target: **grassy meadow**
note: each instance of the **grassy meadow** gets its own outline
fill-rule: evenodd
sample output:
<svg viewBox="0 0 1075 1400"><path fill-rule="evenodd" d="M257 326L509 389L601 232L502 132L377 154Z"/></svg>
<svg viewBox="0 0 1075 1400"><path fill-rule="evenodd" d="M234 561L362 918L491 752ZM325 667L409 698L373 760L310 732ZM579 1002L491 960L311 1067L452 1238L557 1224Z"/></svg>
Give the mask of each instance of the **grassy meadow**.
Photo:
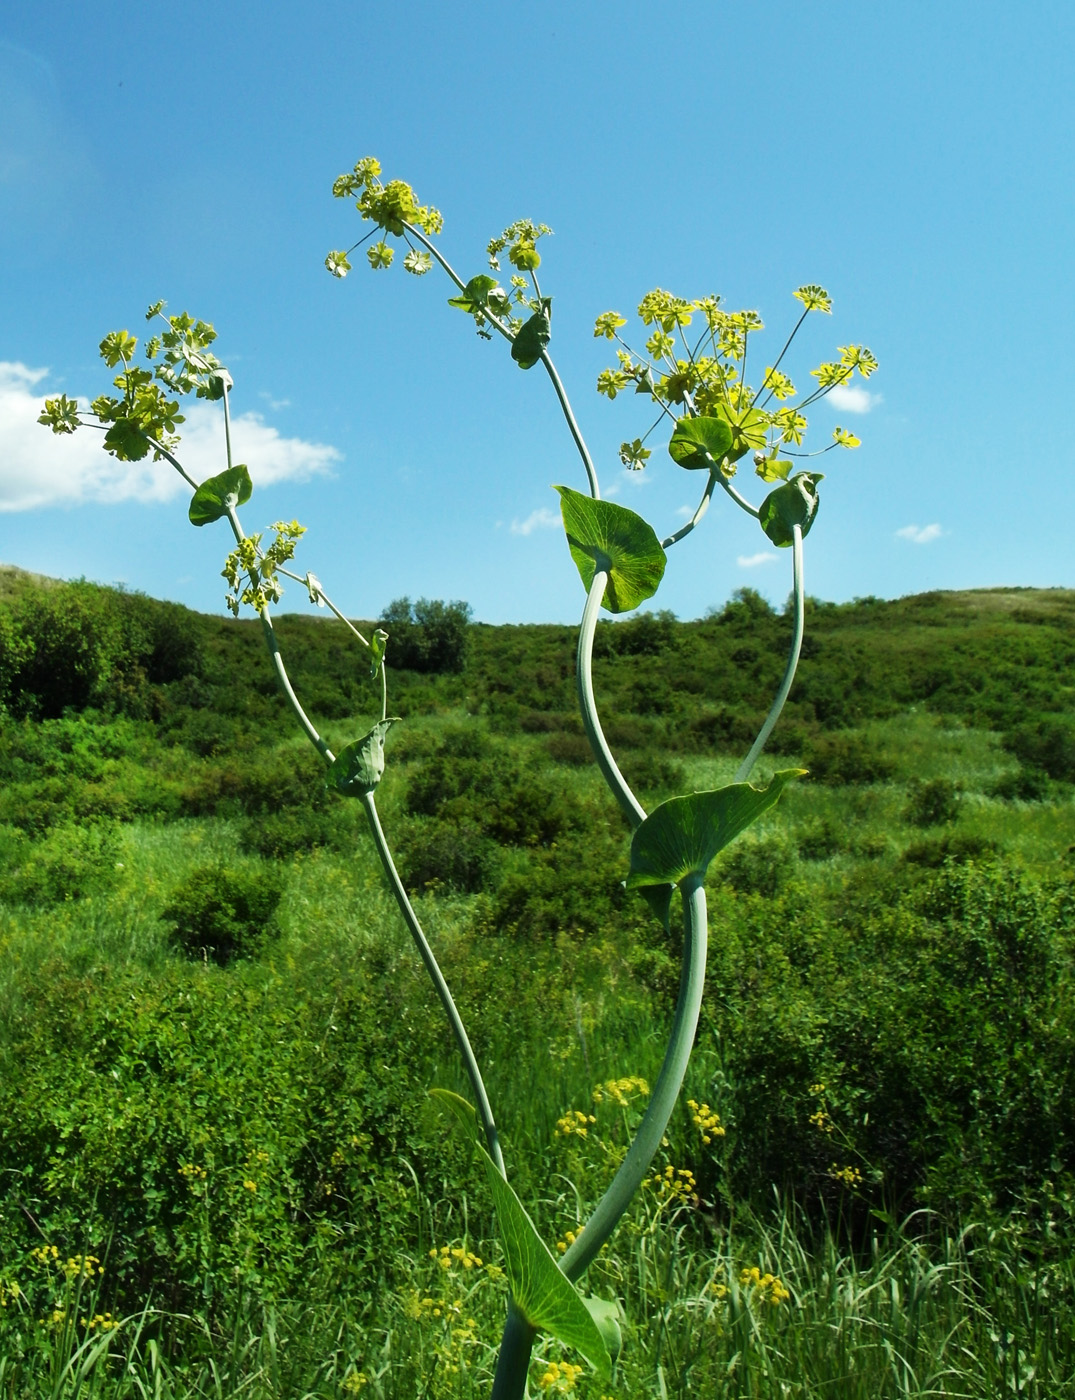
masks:
<svg viewBox="0 0 1075 1400"><path fill-rule="evenodd" d="M0 1399L463 1397L488 1392L506 1299L484 1171L427 1095L433 1085L468 1092L438 1007L385 883L358 805L328 793L316 753L293 733L254 623L226 621L85 584L58 585L8 571L0 586ZM612 1382L597 1383L577 1356L540 1341L531 1373L532 1394L619 1400L1075 1396L1075 805L1075 592L1003 590L809 606L802 672L760 771L800 766L811 772L711 870L708 992L682 1103L645 1188L585 1283L620 1306L623 1346ZM469 624L451 606L393 615L389 710L406 718L390 732L378 802L385 828L483 1064L513 1184L552 1249L566 1245L615 1172L659 1067L679 976L679 943L624 888L629 833L590 761L573 702L573 628ZM709 617L687 624L661 613L599 626L594 677L610 743L644 803L730 781L779 681L791 623L747 590ZM337 751L380 715L363 657L321 618L282 617L277 632L300 697Z"/></svg>

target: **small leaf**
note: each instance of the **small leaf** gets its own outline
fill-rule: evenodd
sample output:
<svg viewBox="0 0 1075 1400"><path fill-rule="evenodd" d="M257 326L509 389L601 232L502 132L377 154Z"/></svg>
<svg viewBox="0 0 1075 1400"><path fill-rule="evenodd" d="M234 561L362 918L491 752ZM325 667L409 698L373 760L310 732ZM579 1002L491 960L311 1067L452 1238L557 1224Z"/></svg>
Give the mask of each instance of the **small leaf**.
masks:
<svg viewBox="0 0 1075 1400"><path fill-rule="evenodd" d="M530 316L517 333L511 346L511 356L522 369L529 369L538 361L549 342L551 333L549 311L546 307Z"/></svg>
<svg viewBox="0 0 1075 1400"><path fill-rule="evenodd" d="M329 772L328 786L346 795L362 797L376 789L383 775L385 763L384 754L384 738L391 726L400 721L398 716L380 721L362 738L346 746L337 757Z"/></svg>
<svg viewBox="0 0 1075 1400"><path fill-rule="evenodd" d="M245 464L238 464L230 469L206 480L197 488L187 513L191 523L199 527L217 520L225 516L229 507L245 504L252 496L252 484L248 469Z"/></svg>
<svg viewBox="0 0 1075 1400"><path fill-rule="evenodd" d="M787 480L794 464L790 460L780 460L772 456L759 454L755 457L756 473L766 483Z"/></svg>
<svg viewBox="0 0 1075 1400"><path fill-rule="evenodd" d="M482 1154L496 1214L505 1261L505 1269L514 1303L531 1325L581 1352L602 1378L609 1378L611 1368L610 1356L600 1327L582 1297L560 1269L513 1189L503 1178L479 1139L475 1109L457 1094L435 1088L429 1094L452 1112Z"/></svg>
<svg viewBox="0 0 1075 1400"><path fill-rule="evenodd" d="M390 634L379 628L374 631L371 643L371 665L370 672L371 678L376 679L380 672L384 659L387 642Z"/></svg>
<svg viewBox="0 0 1075 1400"><path fill-rule="evenodd" d="M793 526L798 524L804 537L808 534L817 513L819 503L815 485L825 478L819 473L800 472L768 495L760 508L759 521L768 538L779 547L787 547L793 543Z"/></svg>
<svg viewBox="0 0 1075 1400"><path fill-rule="evenodd" d="M683 468L713 470L729 454L733 440L732 430L728 423L717 417L687 417L678 421L668 448L670 456Z"/></svg>
<svg viewBox="0 0 1075 1400"><path fill-rule="evenodd" d="M324 607L325 603L319 578L309 571L305 577L305 582L308 592L310 602L315 604L320 607Z"/></svg>
<svg viewBox="0 0 1075 1400"><path fill-rule="evenodd" d="M633 833L627 888L634 889L677 884L690 874L705 876L713 857L758 817L776 803L786 783L806 770L790 769L775 773L767 786L759 789L748 783L735 783L714 791L700 792L669 799L658 805Z"/></svg>
<svg viewBox="0 0 1075 1400"><path fill-rule="evenodd" d="M460 295L448 300L449 305L472 314L483 310L489 293L498 285L496 279L484 274L480 274L470 279Z"/></svg>
<svg viewBox="0 0 1075 1400"><path fill-rule="evenodd" d="M596 500L564 486L556 486L561 498L561 511L571 555L577 565L585 588L589 590L596 572L605 571L610 575L601 604L610 612L619 613L632 610L656 592L665 569L666 555L654 531L639 515L615 503Z"/></svg>

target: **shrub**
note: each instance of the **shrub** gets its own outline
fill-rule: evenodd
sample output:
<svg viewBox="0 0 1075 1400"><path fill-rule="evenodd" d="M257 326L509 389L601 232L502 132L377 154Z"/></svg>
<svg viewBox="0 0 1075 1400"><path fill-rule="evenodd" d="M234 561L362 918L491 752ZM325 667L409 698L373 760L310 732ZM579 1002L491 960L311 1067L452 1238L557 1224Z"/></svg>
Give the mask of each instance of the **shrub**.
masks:
<svg viewBox="0 0 1075 1400"><path fill-rule="evenodd" d="M257 956L274 930L273 917L283 892L279 876L263 867L256 869L237 869L214 863L197 869L174 892L161 917L172 924L172 942L189 957L210 959L222 967L236 959Z"/></svg>
<svg viewBox="0 0 1075 1400"><path fill-rule="evenodd" d="M923 782L917 779L911 784L909 800L903 812L904 820L914 825L922 827L950 824L958 818L962 796L962 785L945 778L936 778Z"/></svg>
<svg viewBox="0 0 1075 1400"><path fill-rule="evenodd" d="M895 770L894 762L870 743L864 735L855 733L818 737L809 743L804 754L804 763L813 779L827 785L866 784L885 781L892 777Z"/></svg>
<svg viewBox="0 0 1075 1400"><path fill-rule="evenodd" d="M764 837L753 840L740 838L720 861L718 873L720 879L741 893L759 895L766 898L771 898L785 888L796 872L796 855L781 837Z"/></svg>
<svg viewBox="0 0 1075 1400"><path fill-rule="evenodd" d="M1067 782L1075 782L1075 722L1065 716L1049 715L1032 724L1028 724L1015 729L1005 736L1004 744L1024 765L1041 770L1051 778Z"/></svg>
<svg viewBox="0 0 1075 1400"><path fill-rule="evenodd" d="M435 892L475 893L492 888L496 883L501 863L498 848L477 826L464 822L459 825L434 818L415 818L399 832L398 867L405 884L414 889Z"/></svg>
<svg viewBox="0 0 1075 1400"><path fill-rule="evenodd" d="M121 866L119 859L121 848L116 828L110 823L94 822L89 824L54 826L38 841L31 841L13 827L0 828L0 861L4 867L0 873L0 898L19 903L46 905L84 897L101 891L116 883Z"/></svg>

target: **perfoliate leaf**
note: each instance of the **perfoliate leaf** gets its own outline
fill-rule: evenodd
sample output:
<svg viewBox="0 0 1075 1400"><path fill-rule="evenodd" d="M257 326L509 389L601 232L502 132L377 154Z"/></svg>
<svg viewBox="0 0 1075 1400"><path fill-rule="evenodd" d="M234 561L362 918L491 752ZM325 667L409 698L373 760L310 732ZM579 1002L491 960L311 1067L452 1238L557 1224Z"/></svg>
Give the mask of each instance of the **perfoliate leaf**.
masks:
<svg viewBox="0 0 1075 1400"><path fill-rule="evenodd" d="M234 386L234 381L226 368L221 367L210 372L207 376L202 397L215 401L223 399L226 391L230 391Z"/></svg>
<svg viewBox="0 0 1075 1400"><path fill-rule="evenodd" d="M622 1333L620 1324L624 1317L623 1309L618 1301L611 1301L595 1296L582 1298L583 1302L597 1326L604 1341L612 1362L617 1359L622 1349Z"/></svg>
<svg viewBox="0 0 1075 1400"><path fill-rule="evenodd" d="M735 783L719 789L672 798L658 805L636 829L632 837L630 869L626 884L629 889L667 888L692 874L704 877L713 858L745 828L776 803L786 783L806 770L791 769L776 773L764 789L745 783Z"/></svg>
<svg viewBox="0 0 1075 1400"><path fill-rule="evenodd" d="M684 417L677 422L668 448L669 454L680 466L689 469L714 470L730 452L733 440L732 429L726 421L716 417Z"/></svg>
<svg viewBox="0 0 1075 1400"><path fill-rule="evenodd" d="M238 464L225 472L209 478L199 486L192 499L188 512L188 517L193 525L200 526L213 522L225 516L229 507L245 504L252 496L252 484L248 469L245 464Z"/></svg>
<svg viewBox="0 0 1075 1400"><path fill-rule="evenodd" d="M322 592L320 581L317 576L312 573L308 572L305 578L305 582L308 592L310 602L315 604L320 607L326 606Z"/></svg>
<svg viewBox="0 0 1075 1400"><path fill-rule="evenodd" d="M657 591L666 565L666 555L654 531L639 515L618 504L594 499L564 486L556 486L561 498L561 511L571 555L577 566L585 588L589 590L597 571L608 572L609 578L601 603L608 611L618 613L633 610Z"/></svg>
<svg viewBox="0 0 1075 1400"><path fill-rule="evenodd" d="M346 795L361 797L373 791L378 785L383 775L385 763L384 754L384 737L393 723L400 722L398 716L380 721L362 738L346 746L337 757L329 772L328 786Z"/></svg>
<svg viewBox="0 0 1075 1400"><path fill-rule="evenodd" d="M387 642L390 634L379 628L374 631L371 643L371 666L370 670L371 678L376 679L380 672L384 659Z"/></svg>
<svg viewBox="0 0 1075 1400"><path fill-rule="evenodd" d="M820 473L800 472L768 495L760 508L759 521L763 530L771 541L780 548L793 544L793 526L798 524L804 537L808 534L817 513L819 503L816 488L817 483L824 479Z"/></svg>
<svg viewBox="0 0 1075 1400"><path fill-rule="evenodd" d="M537 363L549 342L551 333L548 306L534 313L523 325L517 333L511 347L511 356L522 369L528 369Z"/></svg>
<svg viewBox="0 0 1075 1400"><path fill-rule="evenodd" d="M472 314L481 311L485 305L489 292L498 285L496 279L484 274L480 274L470 279L460 295L449 299L447 304Z"/></svg>
<svg viewBox="0 0 1075 1400"><path fill-rule="evenodd" d="M136 461L143 459L150 450L150 446L137 421L125 416L116 420L105 434L104 445L106 450L121 460Z"/></svg>
<svg viewBox="0 0 1075 1400"><path fill-rule="evenodd" d="M469 1103L451 1092L434 1088L429 1095L449 1109L480 1151L485 1166L504 1252L505 1270L514 1303L531 1325L581 1352L603 1379L609 1377L612 1364L602 1331L586 1303L557 1265L555 1258L543 1242L518 1197L497 1169L478 1136L475 1110Z"/></svg>
<svg viewBox="0 0 1075 1400"><path fill-rule="evenodd" d="M734 409L726 403L719 403L716 407L716 412L731 427L733 442L726 455L733 461L737 461L750 450L760 450L765 447L770 418L761 410L754 408Z"/></svg>

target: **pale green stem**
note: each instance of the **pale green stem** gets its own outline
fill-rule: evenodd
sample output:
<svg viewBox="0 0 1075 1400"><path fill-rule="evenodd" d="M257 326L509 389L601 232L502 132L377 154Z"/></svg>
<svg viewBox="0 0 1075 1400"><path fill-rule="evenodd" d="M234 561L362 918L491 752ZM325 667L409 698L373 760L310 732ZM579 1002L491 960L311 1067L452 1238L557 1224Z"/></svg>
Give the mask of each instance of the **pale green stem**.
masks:
<svg viewBox="0 0 1075 1400"><path fill-rule="evenodd" d="M541 359L551 380L566 421L586 471L591 494L594 499L600 499L600 494L595 467L574 415L563 385L552 361L545 350L541 352ZM430 253L460 290L465 289L465 284L433 243L416 227L408 223L406 227ZM509 342L514 340L513 333L495 316L486 310L485 317Z"/></svg>
<svg viewBox="0 0 1075 1400"><path fill-rule="evenodd" d="M718 471L715 467L710 473L708 481L700 503L692 518L680 529L661 542L662 548L666 550L690 533L701 520L707 512L715 485Z"/></svg>
<svg viewBox="0 0 1075 1400"><path fill-rule="evenodd" d="M604 1246L641 1184L662 1141L679 1095L694 1041L704 987L707 947L707 917L705 893L700 876L691 874L681 882L684 922L681 980L673 1025L663 1063L644 1118L613 1181L560 1263L563 1273L575 1283Z"/></svg>
<svg viewBox="0 0 1075 1400"><path fill-rule="evenodd" d="M199 484L193 480L180 463L167 449L156 440L146 434L142 434L145 441L151 444L155 452L169 462L193 490L197 491Z"/></svg>
<svg viewBox="0 0 1075 1400"><path fill-rule="evenodd" d="M793 683L801 650L804 628L804 610L802 533L799 525L793 525L793 583L795 614L793 639L783 679L766 719L746 758L737 770L734 782L746 781L779 718Z"/></svg>
<svg viewBox="0 0 1075 1400"><path fill-rule="evenodd" d="M230 411L228 391L226 383L223 383L223 404L226 446L227 467L230 472L232 466L232 454L230 425Z"/></svg>
<svg viewBox="0 0 1075 1400"><path fill-rule="evenodd" d="M592 652L598 614L609 574L597 570L589 591L581 623L577 654L576 676L578 695L584 728L596 761L609 787L633 829L646 819L646 812L634 795L619 769L604 737L597 710L592 683Z"/></svg>
<svg viewBox="0 0 1075 1400"><path fill-rule="evenodd" d="M450 1024L476 1099L478 1112L485 1134L488 1152L501 1174L507 1177L495 1122L478 1064L456 1005L397 871L380 822L372 792L363 795L362 800L381 861L406 924L434 986Z"/></svg>
<svg viewBox="0 0 1075 1400"><path fill-rule="evenodd" d="M310 720L293 690L285 667L271 620L267 605L259 611L264 637L279 684L300 726L327 764L331 765L335 761L333 754ZM230 505L227 509L227 516L237 543L246 538L234 507ZM256 576L251 576L251 583L255 588L259 582Z"/></svg>
<svg viewBox="0 0 1075 1400"><path fill-rule="evenodd" d="M370 643L364 636L334 604L319 586L315 590L320 599L329 609L358 639L364 646L369 647ZM280 567L276 571L302 585L307 586L307 579L284 568Z"/></svg>
<svg viewBox="0 0 1075 1400"><path fill-rule="evenodd" d="M718 480L725 491L740 507L755 518L759 518L761 512L749 503L746 499L739 494L722 473L718 473Z"/></svg>

